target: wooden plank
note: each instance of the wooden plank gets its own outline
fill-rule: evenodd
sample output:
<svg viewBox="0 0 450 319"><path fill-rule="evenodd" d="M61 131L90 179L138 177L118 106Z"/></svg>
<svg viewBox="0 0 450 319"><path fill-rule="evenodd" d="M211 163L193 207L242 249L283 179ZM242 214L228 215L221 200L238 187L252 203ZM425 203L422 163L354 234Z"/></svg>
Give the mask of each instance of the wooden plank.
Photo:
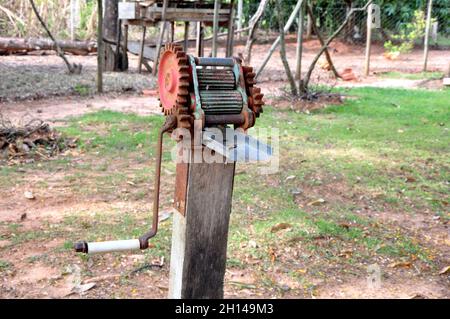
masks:
<svg viewBox="0 0 450 319"><path fill-rule="evenodd" d="M304 5L302 5L302 7L299 12L298 23L297 38L296 59L296 72L295 76L298 81L299 79L299 84L301 81L302 62L303 44L304 22Z"/></svg>
<svg viewBox="0 0 450 319"><path fill-rule="evenodd" d="M188 185L185 217L178 213L174 214L170 274L169 298L191 298L196 299L223 298L223 286L226 264L227 241L232 199L235 163L220 164L194 163L189 165Z"/></svg>
<svg viewBox="0 0 450 319"><path fill-rule="evenodd" d="M96 76L97 92L99 93L103 93L103 66L104 54L103 45L104 47L103 38L103 8L102 1L98 1L97 8L98 15L97 34L98 51L97 58L97 78Z"/></svg>
<svg viewBox="0 0 450 319"><path fill-rule="evenodd" d="M161 28L156 48L154 63L152 73L155 76L158 68L158 64L159 56L163 42L166 26L166 12L169 0L164 0L163 5L162 13Z"/></svg>
<svg viewBox="0 0 450 319"><path fill-rule="evenodd" d="M144 46L143 55L143 59L151 61L154 61L155 53L155 45L151 45L145 44ZM140 53L140 42L136 41L128 41L128 46L127 44L128 52L134 55L139 55ZM116 45L111 45L114 51L116 49Z"/></svg>
<svg viewBox="0 0 450 319"><path fill-rule="evenodd" d="M175 14L182 14L186 15L191 14L208 14L213 15L214 13L214 8L208 9L183 8L169 7L168 6L166 14L172 13ZM147 14L161 14L163 11L161 7L156 8L158 9L148 9L146 13ZM229 8L225 9L221 8L223 9L219 9L218 13L221 15L229 15Z"/></svg>
<svg viewBox="0 0 450 319"><path fill-rule="evenodd" d="M184 34L183 49L186 53L188 51L189 41L189 28L190 24L189 22L185 22L184 29Z"/></svg>
<svg viewBox="0 0 450 319"><path fill-rule="evenodd" d="M142 32L141 40L140 45L139 57L138 62L138 73L141 73L142 69L143 54L145 49L145 42L146 32L146 28L144 25Z"/></svg>
<svg viewBox="0 0 450 319"><path fill-rule="evenodd" d="M428 6L427 12L426 27L424 43L424 57L423 68L423 72L426 72L428 67L429 46L430 31L432 19L433 0L428 0Z"/></svg>
<svg viewBox="0 0 450 319"><path fill-rule="evenodd" d="M213 33L212 46L212 57L217 57L217 36L219 28L219 16L220 4L220 0L215 0L214 5Z"/></svg>
<svg viewBox="0 0 450 319"><path fill-rule="evenodd" d="M226 49L226 56L228 57L232 57L233 55L234 41L234 26L235 28L234 21L235 12L234 7L234 0L231 0L230 19L228 23L228 31ZM216 35L217 39L218 35Z"/></svg>
<svg viewBox="0 0 450 319"><path fill-rule="evenodd" d="M367 23L366 45L365 60L365 69L364 67L365 73L364 71L365 76L369 76L370 72L370 65L372 37L372 31L373 7L371 4L368 8Z"/></svg>
<svg viewBox="0 0 450 319"><path fill-rule="evenodd" d="M213 22L214 18L214 14L204 14L197 12L187 14L183 12L179 13L172 12L170 13L166 13L166 21L188 21L192 22L194 21ZM159 15L153 15L151 16L147 16L143 17L143 20L147 20L155 22L161 21L162 17ZM219 22L227 22L229 19L229 15L218 15Z"/></svg>
<svg viewBox="0 0 450 319"><path fill-rule="evenodd" d="M203 55L204 49L203 37L204 39L203 30L203 26L202 22L197 22L197 31L196 48L197 56L200 57L204 56Z"/></svg>

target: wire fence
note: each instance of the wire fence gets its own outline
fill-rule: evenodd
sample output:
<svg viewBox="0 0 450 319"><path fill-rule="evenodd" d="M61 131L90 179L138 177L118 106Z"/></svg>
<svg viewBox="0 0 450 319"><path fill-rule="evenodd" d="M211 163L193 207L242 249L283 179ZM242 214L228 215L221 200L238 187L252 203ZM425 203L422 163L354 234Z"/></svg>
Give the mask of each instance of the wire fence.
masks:
<svg viewBox="0 0 450 319"><path fill-rule="evenodd" d="M371 42L394 56L408 51L423 49L427 8L428 0L420 0L407 2L399 1L375 0L374 3L380 5L380 27L373 30ZM96 0L36 0L38 9L51 30L57 38L64 39L73 38L79 40L91 40L95 39L97 23ZM28 0L0 0L0 36L27 37L46 36L33 13ZM316 27L321 36L325 39L335 32L346 19L350 9L343 1L328 1L314 0L312 7ZM434 0L432 10L432 24L430 42L431 49L450 49L450 3L446 0ZM336 40L357 48L363 53L366 42L367 32L367 12L357 11ZM269 1L261 21L258 39L260 43L271 42L278 33L279 28L275 5L275 1ZM243 26L245 27L259 6L259 1L244 1L243 16ZM292 12L297 0L285 0L283 4L283 20L287 21ZM305 38L317 39L311 20L306 17L304 21ZM135 41L139 38L141 29L133 26L130 30L130 39ZM147 32L149 38L156 38L158 33L157 28L151 28ZM298 19L290 28L290 33L296 33L298 28ZM366 0L354 0L355 6L360 6ZM73 3L77 4L77 10L72 10ZM417 53L415 59L421 59ZM206 28L206 32L210 32L210 28ZM240 38L245 40L245 35ZM183 32L183 26L179 28Z"/></svg>
<svg viewBox="0 0 450 319"><path fill-rule="evenodd" d="M41 1L37 0L38 9L51 30L60 38L65 39L71 36L71 24L75 23L75 32L73 36L79 39L94 39L97 17L95 0L51 0ZM0 0L0 36L30 37L35 36L45 36L45 32L39 27L38 22L32 11L28 0ZM423 17L426 18L427 1L423 1L422 5L418 6L414 9L389 3L381 6L381 28L376 32L375 37L381 40L386 40L392 35L398 34L409 23L413 21L415 11L420 11L424 13ZM350 9L343 2L339 5L330 0L331 5L313 5L313 11L316 18L316 23L321 33L326 36L334 32L345 19ZM450 46L450 3L446 0L434 0L432 14L433 18L432 39L432 45ZM367 28L366 20L367 16L366 12L358 11L354 16L349 25L340 36L345 39L364 42ZM261 29L274 33L278 32L278 21L274 1L269 1L260 24ZM259 6L259 1L244 1L243 24L246 25ZM284 22L288 19L297 0L284 1L283 10ZM295 22L290 30L294 32L298 27ZM70 9L74 2L77 6L76 10ZM384 1L373 1L376 4ZM71 17L74 13L77 17Z"/></svg>
<svg viewBox="0 0 450 319"><path fill-rule="evenodd" d="M410 24L414 21L415 15L418 11L422 13L422 26L421 33L425 33L425 23L427 8L427 1L423 1L422 5L415 8L407 8L390 4L388 5L380 5L380 28L376 29L373 35L375 40L382 41L387 41L404 30ZM321 6L316 5L312 6L313 12L316 19L316 25L320 33L325 37L330 36L345 21L350 9L342 0L342 4ZM445 1L435 1L432 8L432 14L433 22L431 32L431 45L450 48L450 3ZM339 37L353 43L365 43L367 31L367 12L361 11L357 11ZM275 6L273 2L269 2L260 24L260 28L266 31L277 33L279 29ZM250 17L257 11L259 2L255 1L251 1L244 10L245 16ZM287 1L292 3L292 5L283 5L283 11L284 20L286 22L291 13L296 1ZM308 16L305 20L305 29L308 35L312 34L310 22ZM294 32L298 29L298 24L294 23L291 28L290 32ZM416 42L417 45L423 44L423 35ZM374 4L380 4L380 1L374 1Z"/></svg>

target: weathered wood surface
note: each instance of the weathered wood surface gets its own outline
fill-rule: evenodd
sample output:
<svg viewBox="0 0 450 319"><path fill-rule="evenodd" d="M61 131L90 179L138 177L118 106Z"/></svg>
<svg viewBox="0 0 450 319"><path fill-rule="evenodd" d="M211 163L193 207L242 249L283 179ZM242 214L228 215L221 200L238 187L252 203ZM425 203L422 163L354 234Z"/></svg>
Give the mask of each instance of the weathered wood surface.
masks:
<svg viewBox="0 0 450 319"><path fill-rule="evenodd" d="M50 50L56 50L54 43L51 39L37 38L22 38L0 37L0 51L11 52L25 51ZM86 55L97 51L97 46L95 42L67 41L56 41L60 47L64 52L68 52L74 54L82 55Z"/></svg>
<svg viewBox="0 0 450 319"><path fill-rule="evenodd" d="M117 43L117 40L119 37L118 33L121 32L118 23L118 6L119 0L104 0L103 32L103 37L108 45L104 46L104 53L103 66L105 71L126 71L128 68L128 59L127 54L125 54L124 50L118 50L117 55L115 49L108 44Z"/></svg>
<svg viewBox="0 0 450 319"><path fill-rule="evenodd" d="M153 61L155 54L155 45L150 44L146 44L144 47L143 55L144 59L148 60ZM128 48L128 52L134 55L139 55L140 51L140 42L138 41L128 41L127 48ZM115 51L116 46L112 44L112 46Z"/></svg>
<svg viewBox="0 0 450 319"><path fill-rule="evenodd" d="M221 164L217 163L209 164L189 164L189 175L185 217L178 213L174 214L170 277L169 298L191 298L200 299L223 298L223 286L226 264L226 257L229 221L231 210L235 163Z"/></svg>

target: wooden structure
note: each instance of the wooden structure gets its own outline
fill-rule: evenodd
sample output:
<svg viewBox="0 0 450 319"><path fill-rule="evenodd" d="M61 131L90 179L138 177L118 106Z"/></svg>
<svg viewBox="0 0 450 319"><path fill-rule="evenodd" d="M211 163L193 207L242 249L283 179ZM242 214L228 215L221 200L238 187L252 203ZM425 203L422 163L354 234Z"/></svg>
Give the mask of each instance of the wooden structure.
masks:
<svg viewBox="0 0 450 319"><path fill-rule="evenodd" d="M170 43L165 46L160 56L157 79L159 98L166 120L159 132L156 150L156 162L153 195L153 211L151 227L147 232L138 238L100 242L90 242L82 241L75 244L75 251L90 254L143 249L151 248L148 241L158 234L159 208L163 146L163 135L169 135L177 141L176 164L174 207L176 211L173 216L172 245L170 264L170 277L169 298L222 298L225 272L228 231L232 202L233 185L236 162L253 162L269 160L273 153L273 148L243 133L255 125L263 110L264 101L261 89L255 86L253 67L243 66L241 60L236 58L222 58L196 57L183 51L180 45Z"/></svg>
<svg viewBox="0 0 450 319"><path fill-rule="evenodd" d="M188 191L186 202L186 217L176 212L173 216L173 224L170 271L169 299L199 299L210 298L214 299L223 298L223 284L225 272L228 232L231 209L235 164L235 162L222 164L218 163L210 164L206 163L190 164L188 171Z"/></svg>
<svg viewBox="0 0 450 319"><path fill-rule="evenodd" d="M139 73L141 69L143 63L149 70L150 66L146 61L154 62L152 71L156 75L156 69L154 66L157 65L160 51L162 46L166 31L166 22L172 25L170 37L170 42L179 42L183 43L184 50L187 50L189 43L189 28L191 23L195 23L197 32L196 37L196 56L204 56L204 26L213 26L213 48L217 48L218 27L224 27L228 28L226 47L226 56L233 56L234 28L234 0L227 3L222 3L223 1L208 2L202 1L185 1L158 0L156 1L131 1L119 3L119 19L124 28L123 44L128 51L139 56ZM128 29L130 25L138 26L142 27L142 35L140 44L128 42ZM145 42L148 27L156 27L160 24L160 33L157 42L149 45ZM174 36L174 26L176 22L184 22L185 26L184 31L184 39L180 41L175 41ZM215 56L214 51L212 56Z"/></svg>

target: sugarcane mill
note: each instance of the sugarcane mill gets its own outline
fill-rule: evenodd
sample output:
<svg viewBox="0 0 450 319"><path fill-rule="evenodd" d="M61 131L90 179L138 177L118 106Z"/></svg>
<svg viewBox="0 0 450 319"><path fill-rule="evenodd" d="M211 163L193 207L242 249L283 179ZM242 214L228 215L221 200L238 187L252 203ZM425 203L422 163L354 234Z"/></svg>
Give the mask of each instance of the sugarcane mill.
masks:
<svg viewBox="0 0 450 319"><path fill-rule="evenodd" d="M176 169L174 206L178 213L177 219L185 219L179 222L185 223L188 218L198 214L197 227L201 216L213 215L214 210L226 215L230 213L235 162L250 162L267 160L272 154L272 147L247 135L247 130L255 125L257 119L263 111L263 95L260 88L255 86L255 74L252 67L244 66L239 58L218 58L196 57L184 52L180 46L170 43L161 51L158 73L158 85L160 105L166 119L158 135L152 225L149 231L137 239L97 242L79 242L75 244L75 251L90 254L129 250L148 249L149 240L157 234L158 224L159 196L163 140L163 136L168 133L174 138L184 151L184 160L177 159ZM201 161L198 165L198 151L208 150L225 161L218 167L219 173L209 172L213 165ZM190 236L186 226L180 232L186 231L186 235L179 240L175 238L179 231L175 229L177 223L174 219L171 264L177 250L183 250L186 245L176 249L178 241L189 240L185 238ZM202 193L201 203L208 202L209 206L201 207L194 195ZM211 192L217 184L223 184L223 189L218 189L218 195ZM227 193L224 204L218 201L222 193ZM228 218L222 235L227 236L228 230ZM208 246L204 246L199 253L207 255ZM210 235L205 235L202 241L211 241ZM217 226L210 221L207 227L212 229ZM219 135L227 130L234 134ZM222 166L225 175L215 180L222 172ZM187 140L186 135L195 137ZM197 175L203 181L196 180Z"/></svg>

